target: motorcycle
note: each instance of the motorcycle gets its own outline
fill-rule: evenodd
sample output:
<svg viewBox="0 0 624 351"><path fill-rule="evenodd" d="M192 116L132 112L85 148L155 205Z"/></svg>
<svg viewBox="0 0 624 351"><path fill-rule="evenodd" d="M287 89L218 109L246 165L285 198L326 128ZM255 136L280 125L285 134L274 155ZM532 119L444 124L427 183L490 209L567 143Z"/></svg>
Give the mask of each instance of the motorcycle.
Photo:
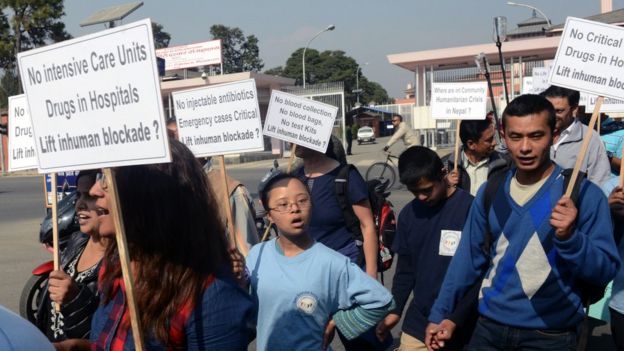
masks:
<svg viewBox="0 0 624 351"><path fill-rule="evenodd" d="M37 312L42 298L47 288L48 275L54 270L53 260L51 260L36 267L22 290L20 298L19 309L20 315L34 324L36 321ZM59 242L59 251L63 250L72 234L80 229L76 215L75 205L77 198L77 192L74 191L63 197L58 203L58 220ZM53 224L51 211L49 211L41 224L39 235L39 240L47 251L53 252L52 226Z"/></svg>

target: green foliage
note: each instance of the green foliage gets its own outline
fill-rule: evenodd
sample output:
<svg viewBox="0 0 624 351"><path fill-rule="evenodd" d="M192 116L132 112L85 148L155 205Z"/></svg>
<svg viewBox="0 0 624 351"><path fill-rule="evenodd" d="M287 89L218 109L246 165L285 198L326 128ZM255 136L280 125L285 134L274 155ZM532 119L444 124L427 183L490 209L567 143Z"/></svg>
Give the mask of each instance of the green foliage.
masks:
<svg viewBox="0 0 624 351"><path fill-rule="evenodd" d="M2 11L0 15L0 67L5 72L0 83L2 88L0 105L7 105L5 94L14 95L22 91L18 72L16 68L16 59L17 53L48 44L65 40L72 37L65 31L65 26L61 19L64 14L63 0L0 0L0 7ZM17 87L16 91L12 90Z"/></svg>
<svg viewBox="0 0 624 351"><path fill-rule="evenodd" d="M65 26L61 19L64 14L63 0L0 0L0 6L3 10L0 16L0 67L7 69L15 68L16 54L33 48L65 40L71 37L65 30Z"/></svg>
<svg viewBox="0 0 624 351"><path fill-rule="evenodd" d="M164 31L164 27L160 24L152 21L152 26L154 45L155 49L167 48L169 45L171 39L171 35L167 32Z"/></svg>
<svg viewBox="0 0 624 351"><path fill-rule="evenodd" d="M0 79L0 108L8 108L8 97L20 94L20 88L17 75L15 74L13 70L5 70L4 73Z"/></svg>
<svg viewBox="0 0 624 351"><path fill-rule="evenodd" d="M214 39L222 39L223 65L224 73L231 73L248 71L259 72L264 67L264 63L259 57L258 38L252 35L245 37L242 30L237 27L232 28L222 25L213 25L210 29L210 33Z"/></svg>
<svg viewBox="0 0 624 351"><path fill-rule="evenodd" d="M305 53L306 79L306 84L312 84L341 81L344 83L345 91L345 102L347 106L354 106L357 99L356 95L352 92L356 87L356 73L358 69L358 63L352 58L346 55L344 51L337 50L320 52L314 49L308 48ZM303 69L302 65L303 47L293 52L286 62L285 66L276 67L266 71L266 74L277 75L295 79L297 85L302 85L302 75ZM360 71L359 84L359 88L364 90L360 97L360 102L365 105L373 101L377 104L392 103L393 101L388 95L384 88L380 84L368 81Z"/></svg>

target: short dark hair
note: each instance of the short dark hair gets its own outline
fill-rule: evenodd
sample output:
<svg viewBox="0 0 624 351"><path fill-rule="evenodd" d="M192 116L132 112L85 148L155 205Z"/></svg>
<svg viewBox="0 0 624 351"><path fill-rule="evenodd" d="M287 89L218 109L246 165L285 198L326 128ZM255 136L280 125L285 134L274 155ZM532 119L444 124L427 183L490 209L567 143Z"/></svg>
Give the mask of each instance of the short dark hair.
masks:
<svg viewBox="0 0 624 351"><path fill-rule="evenodd" d="M339 138L332 134L329 140L325 155L326 156L333 159L337 161L341 164L347 164L346 153L342 144Z"/></svg>
<svg viewBox="0 0 624 351"><path fill-rule="evenodd" d="M552 85L544 91L539 94L546 98L550 97L563 98L567 99L568 103L571 107L578 106L580 99L580 95L579 91L574 90L558 86Z"/></svg>
<svg viewBox="0 0 624 351"><path fill-rule="evenodd" d="M407 149L400 155L398 164L400 179L401 183L405 185L415 184L424 179L431 181L441 181L444 177L443 164L437 153L427 147L417 146L412 146Z"/></svg>
<svg viewBox="0 0 624 351"><path fill-rule="evenodd" d="M88 170L83 170L79 171L79 172L75 179L77 185L80 178L86 176L94 177L93 178L93 182L95 182L96 175L103 171L100 169L90 169Z"/></svg>
<svg viewBox="0 0 624 351"><path fill-rule="evenodd" d="M491 127L492 124L490 119L485 119L483 120L468 120L460 122L460 138L464 146L467 146L468 141L471 140L476 143L481 137L484 131Z"/></svg>
<svg viewBox="0 0 624 351"><path fill-rule="evenodd" d="M270 210L268 202L270 201L268 195L278 182L285 180L295 179L303 184L309 195L310 191L308 185L303 180L296 176L291 174L285 173L279 171L268 180L264 187L259 194L260 200L264 208L267 212Z"/></svg>
<svg viewBox="0 0 624 351"><path fill-rule="evenodd" d="M544 111L548 111L548 122L551 132L555 130L556 116L553 105L544 97L540 95L526 94L517 97L508 104L503 113L502 120L503 130L506 126L506 121L510 116L517 117L525 117L534 114L538 114Z"/></svg>
<svg viewBox="0 0 624 351"><path fill-rule="evenodd" d="M392 117L392 118L397 117L398 117L401 122L403 121L403 117L399 114L394 114Z"/></svg>

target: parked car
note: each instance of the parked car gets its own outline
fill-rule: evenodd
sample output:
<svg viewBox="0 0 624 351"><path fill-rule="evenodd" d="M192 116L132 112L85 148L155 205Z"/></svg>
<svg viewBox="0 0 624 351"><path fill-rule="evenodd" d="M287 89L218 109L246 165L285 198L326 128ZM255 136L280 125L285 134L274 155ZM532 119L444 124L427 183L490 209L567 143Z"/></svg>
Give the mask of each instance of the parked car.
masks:
<svg viewBox="0 0 624 351"><path fill-rule="evenodd" d="M362 144L364 142L370 142L375 143L375 134L373 128L369 127L361 127L360 129L359 127L357 134L357 138L358 144Z"/></svg>

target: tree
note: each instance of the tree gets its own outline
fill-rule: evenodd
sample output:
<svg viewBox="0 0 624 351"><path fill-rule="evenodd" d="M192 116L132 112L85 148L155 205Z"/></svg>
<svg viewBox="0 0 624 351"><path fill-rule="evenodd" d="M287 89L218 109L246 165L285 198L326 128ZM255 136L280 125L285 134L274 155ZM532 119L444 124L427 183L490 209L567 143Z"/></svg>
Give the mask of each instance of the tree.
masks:
<svg viewBox="0 0 624 351"><path fill-rule="evenodd" d="M5 70L4 73L0 79L0 108L8 108L8 97L20 94L21 92L20 90L19 79L16 73L15 74L16 70Z"/></svg>
<svg viewBox="0 0 624 351"><path fill-rule="evenodd" d="M65 30L65 24L60 20L64 13L63 0L0 0L2 11L0 15L0 67L5 70L13 70L19 87L18 91L22 92L19 80L19 73L16 69L16 57L17 53L37 47L72 38ZM9 79L6 73L3 79Z"/></svg>
<svg viewBox="0 0 624 351"><path fill-rule="evenodd" d="M358 69L358 64L354 59L346 55L344 51L337 50L320 52L314 49L307 49L305 58L306 60L306 84L314 84L340 81L344 83L345 93L345 104L348 106L354 106L358 96L351 92L356 88L356 73ZM264 72L268 74L276 75L295 79L297 85L302 85L302 63L303 47L293 52L286 62L284 67L276 67ZM360 102L364 104L374 101L378 104L390 103L394 102L388 95L384 88L380 84L368 81L360 72L359 83L359 88L364 90L360 97Z"/></svg>
<svg viewBox="0 0 624 351"><path fill-rule="evenodd" d="M152 21L152 26L154 45L155 49L167 48L169 45L171 39L171 35L167 32L164 31L164 27L160 24Z"/></svg>
<svg viewBox="0 0 624 351"><path fill-rule="evenodd" d="M221 39L222 43L223 63L223 67L224 73L231 73L247 71L259 72L264 67L264 63L259 57L258 39L253 34L245 37L242 30L237 27L232 28L222 25L214 25L209 29L213 39Z"/></svg>

